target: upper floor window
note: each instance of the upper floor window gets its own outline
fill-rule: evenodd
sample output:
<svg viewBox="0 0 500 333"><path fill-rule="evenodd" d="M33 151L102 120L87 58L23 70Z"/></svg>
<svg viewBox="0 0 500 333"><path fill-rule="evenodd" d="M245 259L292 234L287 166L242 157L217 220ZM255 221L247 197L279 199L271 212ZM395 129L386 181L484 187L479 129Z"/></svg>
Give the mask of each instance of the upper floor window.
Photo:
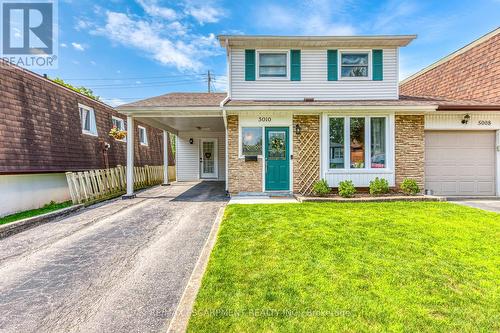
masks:
<svg viewBox="0 0 500 333"><path fill-rule="evenodd" d="M145 145L146 146L148 145L148 141L146 128L142 127L143 126L138 126L139 132L139 141L141 145Z"/></svg>
<svg viewBox="0 0 500 333"><path fill-rule="evenodd" d="M97 136L97 129L96 125L95 112L93 108L86 106L82 104L79 104L79 111L81 122L82 133L89 135Z"/></svg>
<svg viewBox="0 0 500 333"><path fill-rule="evenodd" d="M262 78L270 77L274 77L287 78L287 52L282 52L264 53L260 52L259 55L259 77Z"/></svg>
<svg viewBox="0 0 500 333"><path fill-rule="evenodd" d="M369 52L341 52L341 78L368 78L369 74Z"/></svg>

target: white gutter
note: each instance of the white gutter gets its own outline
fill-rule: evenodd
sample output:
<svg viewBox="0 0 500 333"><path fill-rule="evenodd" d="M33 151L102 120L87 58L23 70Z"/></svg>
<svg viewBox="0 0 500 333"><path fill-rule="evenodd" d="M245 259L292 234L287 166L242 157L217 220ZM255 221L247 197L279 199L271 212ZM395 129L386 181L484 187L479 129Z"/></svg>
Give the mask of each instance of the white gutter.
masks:
<svg viewBox="0 0 500 333"><path fill-rule="evenodd" d="M242 111L246 110L265 111L292 111L296 110L305 111L316 112L320 110L323 111L382 111L380 112L389 111L423 112L435 112L439 105L414 106L410 105L408 106L400 105L382 106L384 105L376 106L365 106L361 105L343 106L302 106L270 105L257 106L227 106L223 108L228 111Z"/></svg>

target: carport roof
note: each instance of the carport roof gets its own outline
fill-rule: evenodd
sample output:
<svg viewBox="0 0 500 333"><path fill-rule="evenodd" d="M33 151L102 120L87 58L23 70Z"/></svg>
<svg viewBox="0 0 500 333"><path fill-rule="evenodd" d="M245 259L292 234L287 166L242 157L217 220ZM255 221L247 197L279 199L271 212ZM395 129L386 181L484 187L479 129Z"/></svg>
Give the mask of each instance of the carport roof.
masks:
<svg viewBox="0 0 500 333"><path fill-rule="evenodd" d="M145 108L150 107L219 107L221 102L228 95L225 93L191 93L177 92L175 93L170 93L137 101L127 104L119 106L117 109Z"/></svg>

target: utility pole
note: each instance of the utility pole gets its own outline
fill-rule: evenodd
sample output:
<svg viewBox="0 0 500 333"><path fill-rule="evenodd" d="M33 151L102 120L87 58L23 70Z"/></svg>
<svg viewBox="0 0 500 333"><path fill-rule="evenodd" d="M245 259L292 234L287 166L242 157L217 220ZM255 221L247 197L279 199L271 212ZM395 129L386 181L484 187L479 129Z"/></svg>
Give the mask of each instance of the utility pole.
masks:
<svg viewBox="0 0 500 333"><path fill-rule="evenodd" d="M211 93L211 75L210 70L208 70L207 75L207 87L208 93Z"/></svg>

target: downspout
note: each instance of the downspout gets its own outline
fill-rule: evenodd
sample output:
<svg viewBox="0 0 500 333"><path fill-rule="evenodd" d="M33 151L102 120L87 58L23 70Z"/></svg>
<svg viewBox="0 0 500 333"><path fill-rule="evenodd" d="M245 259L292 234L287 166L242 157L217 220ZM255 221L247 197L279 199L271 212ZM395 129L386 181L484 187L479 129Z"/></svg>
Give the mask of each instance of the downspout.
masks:
<svg viewBox="0 0 500 333"><path fill-rule="evenodd" d="M228 128L227 117L227 113L224 107L224 105L230 98L228 94L220 104L220 106L222 110L223 119L225 128L225 187L226 195L229 195L228 188L228 181L229 183L228 174L229 174L228 169L229 162L228 161Z"/></svg>

